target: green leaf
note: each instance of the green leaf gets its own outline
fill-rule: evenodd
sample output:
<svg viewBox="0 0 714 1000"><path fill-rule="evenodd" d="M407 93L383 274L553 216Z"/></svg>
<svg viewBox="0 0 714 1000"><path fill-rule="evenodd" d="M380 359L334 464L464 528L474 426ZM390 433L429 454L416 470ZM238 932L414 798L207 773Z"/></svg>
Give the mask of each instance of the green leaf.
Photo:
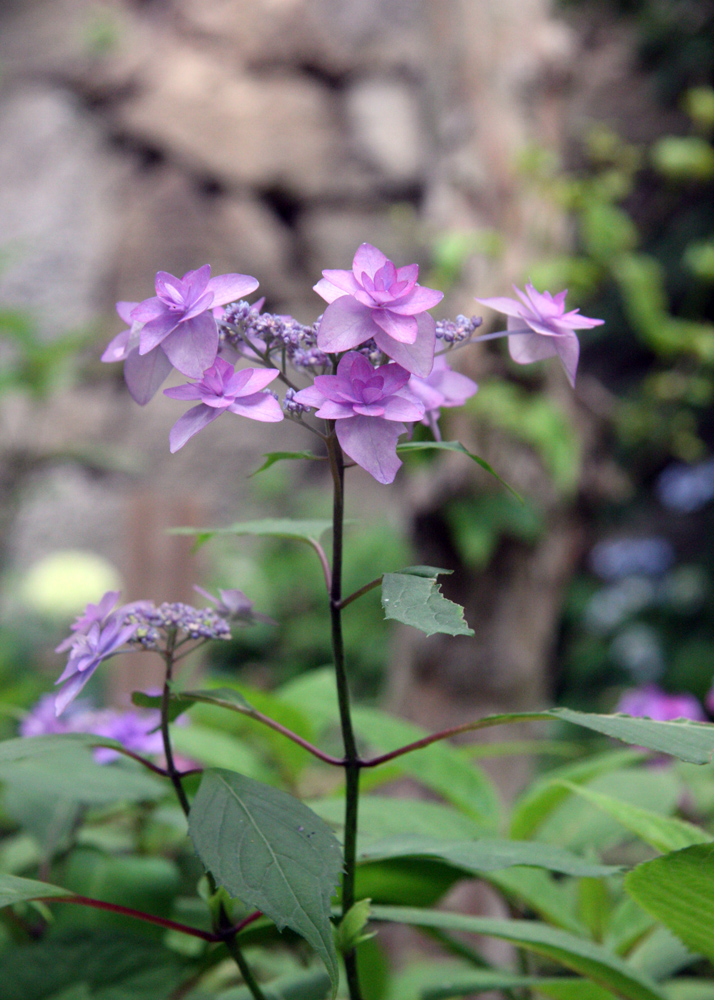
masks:
<svg viewBox="0 0 714 1000"><path fill-rule="evenodd" d="M414 856L435 858L473 874L478 874L485 871L496 871L513 866L533 866L580 877L598 877L612 875L622 869L588 861L562 848L531 841L521 842L509 840L485 839L466 841L445 841L435 837L405 834L370 842L360 847L358 855L360 861L386 860L392 858Z"/></svg>
<svg viewBox="0 0 714 1000"><path fill-rule="evenodd" d="M439 441L407 441L397 445L397 452L402 454L427 450L453 451L465 455L494 477L519 500L523 500L519 494L506 482L500 477L488 462L467 450L460 442L454 441L449 442Z"/></svg>
<svg viewBox="0 0 714 1000"><path fill-rule="evenodd" d="M539 827L568 797L568 791L563 782L578 783L586 783L602 774L606 774L642 759L642 753L635 751L618 749L594 756L582 761L577 761L549 771L546 777L531 784L515 803L511 816L510 833L514 839L525 839L531 836Z"/></svg>
<svg viewBox="0 0 714 1000"><path fill-rule="evenodd" d="M205 767L230 769L239 771L257 780L270 780L270 771L257 753L249 746L227 733L193 723L187 727L175 727L172 733L172 744L175 751Z"/></svg>
<svg viewBox="0 0 714 1000"><path fill-rule="evenodd" d="M698 723L684 719L668 722L653 721L647 718L637 718L624 715L600 715L577 712L567 708L559 708L549 711L548 715L620 740L627 743L670 755L691 763L701 764L710 763L714 754L714 727L709 723Z"/></svg>
<svg viewBox="0 0 714 1000"><path fill-rule="evenodd" d="M497 872L492 872L485 875L485 880L497 887L503 895L537 914L547 922L566 930L585 936L585 928L575 915L574 894L575 883L566 880L556 879L548 870L529 867L514 867Z"/></svg>
<svg viewBox="0 0 714 1000"><path fill-rule="evenodd" d="M628 963L651 978L659 982L669 978L697 961L697 957L674 935L663 924L655 924L651 932L628 954Z"/></svg>
<svg viewBox="0 0 714 1000"><path fill-rule="evenodd" d="M0 873L0 908L12 905L24 901L56 897L66 897L74 895L72 892L55 885L43 882Z"/></svg>
<svg viewBox="0 0 714 1000"><path fill-rule="evenodd" d="M392 619L414 627L428 635L443 633L451 635L475 635L464 620L462 607L448 600L441 595L436 575L444 570L434 570L432 576L426 576L421 572L413 573L413 569L423 570L428 568L422 567L409 568L398 573L388 573L383 575L381 603L387 619Z"/></svg>
<svg viewBox="0 0 714 1000"><path fill-rule="evenodd" d="M599 985L628 1000L663 1000L664 994L660 992L655 984L600 945L534 921L504 920L469 916L441 911L382 906L374 906L372 912L373 919L452 931L463 931L502 939L547 958L575 971Z"/></svg>
<svg viewBox="0 0 714 1000"><path fill-rule="evenodd" d="M390 985L388 1000L442 1000L493 991L523 989L526 996L533 989L535 993L546 992L545 988L551 984L581 985L593 986L586 981L578 978L562 977L557 979L524 975L500 969L481 969L465 968L462 963L433 961L412 963L395 975ZM581 1000L587 1000L584 993ZM572 994L574 1000L578 994Z"/></svg>
<svg viewBox="0 0 714 1000"><path fill-rule="evenodd" d="M436 792L490 829L497 826L500 818L501 804L497 790L484 771L463 755L460 749L446 742L438 742L418 751L398 757L393 761L394 765L424 786ZM353 723L358 734L365 742L383 752L417 741L427 735L427 731L411 723L375 709L356 707L353 712Z"/></svg>
<svg viewBox="0 0 714 1000"><path fill-rule="evenodd" d="M677 818L664 816L589 788L583 788L568 782L560 782L566 787L612 817L632 833L660 852L676 851L697 844L710 843L713 838L703 829Z"/></svg>
<svg viewBox="0 0 714 1000"><path fill-rule="evenodd" d="M27 759L48 754L52 755L58 752L64 752L69 748L77 746L82 747L106 746L120 751L125 748L115 741L102 738L92 734L80 733L68 733L68 734L13 738L0 742L0 763Z"/></svg>
<svg viewBox="0 0 714 1000"><path fill-rule="evenodd" d="M85 747L66 745L52 753L36 754L10 762L7 758L0 764L0 781L33 795L42 794L52 798L95 804L123 801L151 801L161 798L169 792L164 782L144 772L117 764L98 765ZM95 743L104 743L95 736Z"/></svg>
<svg viewBox="0 0 714 1000"><path fill-rule="evenodd" d="M625 877L625 888L640 906L666 926L692 951L714 961L714 936L711 931L714 924L714 844L698 844L639 865Z"/></svg>
<svg viewBox="0 0 714 1000"><path fill-rule="evenodd" d="M298 460L302 459L309 460L325 460L324 456L316 455L308 450L293 452L277 451L263 454L265 462L247 478L251 478L266 470L279 461L290 460Z"/></svg>
<svg viewBox="0 0 714 1000"><path fill-rule="evenodd" d="M338 978L338 966L330 919L330 899L335 890L342 867L342 851L330 828L306 806L288 794L230 771L216 770L204 774L189 817L189 831L196 850L205 866L231 895L264 913L281 929L287 926L309 942L324 962L336 992Z"/></svg>
<svg viewBox="0 0 714 1000"><path fill-rule="evenodd" d="M328 530L332 527L332 520L302 520L280 519L266 519L252 522L237 522L227 527L217 528L198 529L191 527L182 527L171 529L170 534L207 536L224 535L267 537L275 537L305 541L309 543L314 543Z"/></svg>
<svg viewBox="0 0 714 1000"><path fill-rule="evenodd" d="M538 833L539 840L566 846L573 850L602 852L630 840L630 835L619 822L581 797L572 795L541 824ZM619 801L666 815L673 813L677 805L681 787L673 771L668 768L631 768L596 777L589 786L595 791L611 797Z"/></svg>
<svg viewBox="0 0 714 1000"><path fill-rule="evenodd" d="M371 899L366 898L360 900L353 905L345 915L335 931L336 946L342 954L347 954L364 941L374 937L376 932L364 932L370 917Z"/></svg>
<svg viewBox="0 0 714 1000"><path fill-rule="evenodd" d="M399 809L395 809L395 799L390 796L360 796L358 837L362 844L401 834L410 834L436 837L446 839L474 839L483 834L484 827L469 816L443 804L417 799L398 798ZM334 796L309 802L310 808L339 831L343 829L345 810L344 798Z"/></svg>
<svg viewBox="0 0 714 1000"><path fill-rule="evenodd" d="M170 1000L178 988L190 975L190 969L173 953L158 944L114 931L110 932L73 934L24 946L15 945L0 956L0 1000L49 1000L61 996L90 997L94 1000ZM84 988L84 992L69 993Z"/></svg>
<svg viewBox="0 0 714 1000"><path fill-rule="evenodd" d="M261 991L266 1000L325 1000L330 994L330 979L322 969L310 969L299 973L292 972L278 978L268 984L261 983ZM253 1000L253 994L244 986L222 992L216 996L215 1000Z"/></svg>

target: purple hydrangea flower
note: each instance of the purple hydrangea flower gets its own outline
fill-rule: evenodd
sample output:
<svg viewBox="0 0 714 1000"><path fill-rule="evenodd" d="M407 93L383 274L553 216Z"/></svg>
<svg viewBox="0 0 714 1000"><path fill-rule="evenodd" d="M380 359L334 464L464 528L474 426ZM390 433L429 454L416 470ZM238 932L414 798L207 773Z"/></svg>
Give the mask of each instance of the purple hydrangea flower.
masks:
<svg viewBox="0 0 714 1000"><path fill-rule="evenodd" d="M97 621L93 622L86 633L77 631L71 647L65 670L55 683L65 685L55 697L55 713L59 716L87 683L100 663L117 652L134 635L138 624L123 624L125 608L121 608L101 624Z"/></svg>
<svg viewBox="0 0 714 1000"><path fill-rule="evenodd" d="M706 717L699 702L693 695L686 693L670 695L654 684L624 691L614 711L637 717L647 717L656 721L666 721L682 718L705 722Z"/></svg>
<svg viewBox="0 0 714 1000"><path fill-rule="evenodd" d="M425 415L421 422L431 427L438 441L440 437L437 423L442 407L454 407L463 405L465 401L477 392L479 386L473 380L462 374L451 369L443 355L435 356L434 366L429 376L422 378L412 375L409 380L407 389L425 405Z"/></svg>
<svg viewBox="0 0 714 1000"><path fill-rule="evenodd" d="M214 604L218 615L228 620L247 625L257 623L278 624L267 615L253 611L253 602L249 600L243 592L237 589L219 589L219 595L218 599L200 586L194 585L193 589Z"/></svg>
<svg viewBox="0 0 714 1000"><path fill-rule="evenodd" d="M72 648L79 635L86 635L94 623L103 624L107 621L119 598L119 591L110 591L105 593L97 604L88 603L85 609L70 626L70 630L74 633L62 641L55 649L56 653L64 652Z"/></svg>
<svg viewBox="0 0 714 1000"><path fill-rule="evenodd" d="M261 369L247 368L235 371L233 366L220 357L205 371L200 381L164 390L164 394L172 398L183 400L201 400L199 404L188 411L173 426L170 433L170 450L174 454L193 436L226 411L263 422L280 422L283 418L283 412L277 399L272 394L261 391L281 373L276 369Z"/></svg>
<svg viewBox="0 0 714 1000"><path fill-rule="evenodd" d="M603 324L603 320L583 317L577 309L565 313L566 290L553 295L548 292L540 293L528 282L524 292L513 286L520 301L505 297L479 298L475 300L509 316L507 324L509 353L512 359L519 364L527 364L557 355L561 360L570 384L574 386L579 357L579 343L574 331L580 329L588 329Z"/></svg>
<svg viewBox="0 0 714 1000"><path fill-rule="evenodd" d="M380 483L391 484L401 464L396 452L397 438L407 430L403 421L421 420L424 414L424 405L407 388L409 372L397 364L391 363L375 368L359 352L348 352L339 362L336 375L316 376L313 385L296 393L294 399L299 403L318 408L316 416L335 421L336 435L344 452Z"/></svg>
<svg viewBox="0 0 714 1000"><path fill-rule="evenodd" d="M382 252L365 242L355 253L352 270L325 270L314 289L328 304L318 330L318 347L325 352L349 351L372 338L385 354L411 373L424 377L430 373L433 365L435 342L435 320L426 312L441 301L444 293L417 285L418 265L413 264L398 269Z"/></svg>
<svg viewBox="0 0 714 1000"><path fill-rule="evenodd" d="M102 357L102 361L125 361L125 380L133 398L142 405L151 399L173 367L188 377L199 378L215 361L219 346L218 329L213 309L237 300L258 288L257 280L247 275L231 274L210 278L210 265L205 265L197 270L188 272L180 279L165 272L158 272L155 281L156 295L140 303L118 302L117 313L131 326L111 340Z"/></svg>
<svg viewBox="0 0 714 1000"><path fill-rule="evenodd" d="M72 733L90 733L119 742L128 749L137 753L157 755L163 752L163 740L158 728L160 724L160 714L158 710L120 712L112 709L95 710L85 702L76 702L66 711L61 719L55 714L55 699L50 693L42 696L22 720L19 727L21 736L30 737L41 735ZM106 763L116 758L119 753L109 748L95 748L94 756L98 763Z"/></svg>

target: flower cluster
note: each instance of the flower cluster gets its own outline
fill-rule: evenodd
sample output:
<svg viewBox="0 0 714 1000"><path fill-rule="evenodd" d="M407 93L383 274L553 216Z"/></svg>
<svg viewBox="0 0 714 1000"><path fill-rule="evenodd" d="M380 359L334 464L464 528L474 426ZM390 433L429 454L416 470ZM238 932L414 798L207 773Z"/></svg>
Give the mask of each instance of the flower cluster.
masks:
<svg viewBox="0 0 714 1000"><path fill-rule="evenodd" d="M162 604L157 607L150 601L138 601L117 607L119 593L111 590L96 604L89 604L70 627L71 634L56 647L56 652L69 652L67 663L56 684L63 685L54 700L56 716L60 716L88 682L100 663L117 654L137 647L160 651L165 650L170 640L173 649L190 641L216 639L229 639L231 635L229 619L245 624L266 620L266 616L253 613L251 602L239 591L222 591L219 607L198 609L180 602Z"/></svg>
<svg viewBox="0 0 714 1000"><path fill-rule="evenodd" d="M121 743L126 749L137 753L153 756L163 753L163 740L159 730L160 714L158 710L122 711L111 709L96 709L84 702L79 701L68 707L62 718L58 718L55 709L55 698L51 695L43 695L22 720L19 728L21 736L28 737L52 734L77 733L88 733ZM118 752L107 747L97 747L93 753L98 763L107 763L118 757Z"/></svg>
<svg viewBox="0 0 714 1000"><path fill-rule="evenodd" d="M170 398L197 403L178 419L170 433L170 448L173 453L225 412L265 422L278 422L285 417L302 422L310 410L328 422L326 433L312 427L325 441L336 438L343 452L381 483L392 483L400 464L396 442L417 420L428 426L438 441L440 409L461 405L479 388L470 378L451 370L442 354L451 348L494 337L507 336L511 357L521 365L557 355L573 385L580 353L576 330L593 328L603 321L581 316L578 310L565 311L566 292L540 293L529 283L514 299L500 297L475 300L507 315L507 330L473 336L483 320L476 316L434 320L429 311L442 300L444 293L418 284L419 265L397 266L370 243L359 246L350 270L325 269L314 289L328 305L313 325L304 325L290 316L262 312L263 300L251 304L243 298L258 287L255 278L234 274L211 278L208 264L179 278L161 271L156 275L155 296L140 303L119 302L116 309L130 327L115 337L102 356L105 361L124 360L126 382L134 399L143 404L153 396L173 367L192 381L163 391ZM312 384L300 389L287 375L288 364L302 376L313 376ZM268 385L278 378L288 387L282 406Z"/></svg>

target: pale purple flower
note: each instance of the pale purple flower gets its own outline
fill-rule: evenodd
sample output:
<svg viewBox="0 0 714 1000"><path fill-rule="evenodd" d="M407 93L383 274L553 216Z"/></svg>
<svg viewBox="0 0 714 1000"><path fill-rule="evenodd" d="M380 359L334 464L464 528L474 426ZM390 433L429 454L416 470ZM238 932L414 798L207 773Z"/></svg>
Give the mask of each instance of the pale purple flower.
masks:
<svg viewBox="0 0 714 1000"><path fill-rule="evenodd" d="M97 604L88 603L85 609L70 626L70 630L74 633L62 641L55 649L56 653L64 652L72 648L80 634L86 635L94 623L102 625L107 621L119 598L119 591L110 591L105 593Z"/></svg>
<svg viewBox="0 0 714 1000"><path fill-rule="evenodd" d="M58 717L83 688L101 662L116 653L134 634L137 628L137 623L123 625L124 608L112 614L102 626L97 620L92 624L87 633L77 632L71 647L66 667L56 683L65 685L55 697L55 706Z"/></svg>
<svg viewBox="0 0 714 1000"><path fill-rule="evenodd" d="M461 406L478 391L478 385L473 380L462 374L451 369L443 355L435 356L433 371L424 379L412 374L409 380L407 389L425 405L425 415L421 422L430 427L438 441L440 437L437 421L440 415L440 409Z"/></svg>
<svg viewBox="0 0 714 1000"><path fill-rule="evenodd" d="M111 340L102 357L103 361L125 361L125 380L133 398L143 405L151 399L173 367L188 377L199 378L215 361L219 346L218 329L213 310L243 297L258 288L257 280L247 275L231 274L210 278L210 265L205 265L197 270L188 272L180 279L165 272L158 272L155 281L156 295L140 303L118 302L117 307L118 314L131 326Z"/></svg>
<svg viewBox="0 0 714 1000"><path fill-rule="evenodd" d="M512 359L519 364L526 364L555 356L560 358L570 383L574 386L579 357L579 343L574 330L587 329L603 324L603 320L581 316L578 309L565 313L565 301L567 289L553 296L548 292L540 293L528 282L524 292L513 286L520 301L505 297L477 298L476 302L508 315L507 329L509 352Z"/></svg>
<svg viewBox="0 0 714 1000"><path fill-rule="evenodd" d="M299 403L318 408L316 416L335 421L336 435L344 452L380 483L392 483L401 464L396 452L397 438L408 429L402 421L420 420L424 414L424 406L408 389L409 372L399 365L392 363L375 368L359 352L348 352L339 362L336 375L316 376L313 385L296 393L294 399Z"/></svg>
<svg viewBox="0 0 714 1000"><path fill-rule="evenodd" d="M682 718L705 722L706 717L698 700L690 693L668 694L656 685L651 684L643 687L629 690L623 693L615 709L616 712L637 717L645 717L658 721L667 721Z"/></svg>
<svg viewBox="0 0 714 1000"><path fill-rule="evenodd" d="M444 293L417 285L418 264L398 268L376 247L364 242L356 252L351 270L325 270L314 289L328 304L319 327L317 344L322 351L336 353L351 350L372 338L384 353L408 371L423 377L428 375L433 366L435 342L435 320L426 312L441 301Z"/></svg>
<svg viewBox="0 0 714 1000"><path fill-rule="evenodd" d="M278 399L262 390L281 373L276 369L261 369L247 368L235 371L234 366L219 357L211 367L206 370L199 381L164 390L164 395L181 400L200 400L199 404L188 411L173 426L170 433L170 452L175 453L193 436L226 411L263 422L279 422L284 418Z"/></svg>
<svg viewBox="0 0 714 1000"><path fill-rule="evenodd" d="M193 589L214 604L218 615L227 620L247 625L258 622L276 625L277 623L267 615L253 611L253 602L249 600L243 592L237 589L218 589L219 598L217 598L200 586L194 585Z"/></svg>
<svg viewBox="0 0 714 1000"><path fill-rule="evenodd" d="M95 710L85 702L76 702L67 708L62 718L57 718L55 710L55 698L49 694L41 696L33 708L25 715L20 724L20 736L27 737L72 733L89 733L118 742L133 752L151 755L157 755L163 752L163 740L159 731L160 713L156 710L122 712L112 709ZM94 756L98 763L106 763L118 756L118 752L107 748L95 748Z"/></svg>

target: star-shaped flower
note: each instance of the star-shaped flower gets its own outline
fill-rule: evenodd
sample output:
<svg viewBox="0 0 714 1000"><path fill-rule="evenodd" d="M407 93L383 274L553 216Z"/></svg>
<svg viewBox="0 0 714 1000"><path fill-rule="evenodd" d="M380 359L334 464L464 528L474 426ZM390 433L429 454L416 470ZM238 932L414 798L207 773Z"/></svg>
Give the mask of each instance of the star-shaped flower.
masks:
<svg viewBox="0 0 714 1000"><path fill-rule="evenodd" d="M131 326L111 340L102 357L102 361L125 361L125 381L132 397L142 405L151 399L173 367L188 377L199 378L216 360L219 341L214 309L242 298L258 288L258 280L247 275L231 274L210 278L210 265L205 265L197 270L188 272L180 279L166 272L158 272L155 281L156 295L139 303L117 302L117 313Z"/></svg>
<svg viewBox="0 0 714 1000"><path fill-rule="evenodd" d="M423 377L429 374L433 365L435 340L435 320L426 312L441 301L444 293L417 285L418 264L397 268L380 250L365 242L355 253L352 270L324 270L322 279L313 287L329 304L324 313L318 332L318 347L323 351L333 353L348 351L371 339L387 355L408 371Z"/></svg>
<svg viewBox="0 0 714 1000"><path fill-rule="evenodd" d="M519 364L527 364L557 355L561 360L570 384L574 386L579 357L579 342L574 330L587 329L603 324L603 320L581 316L578 309L565 313L565 301L567 290L561 291L554 296L549 292L540 293L528 282L524 292L513 286L519 300L501 296L475 300L509 316L507 324L509 353L512 359Z"/></svg>

